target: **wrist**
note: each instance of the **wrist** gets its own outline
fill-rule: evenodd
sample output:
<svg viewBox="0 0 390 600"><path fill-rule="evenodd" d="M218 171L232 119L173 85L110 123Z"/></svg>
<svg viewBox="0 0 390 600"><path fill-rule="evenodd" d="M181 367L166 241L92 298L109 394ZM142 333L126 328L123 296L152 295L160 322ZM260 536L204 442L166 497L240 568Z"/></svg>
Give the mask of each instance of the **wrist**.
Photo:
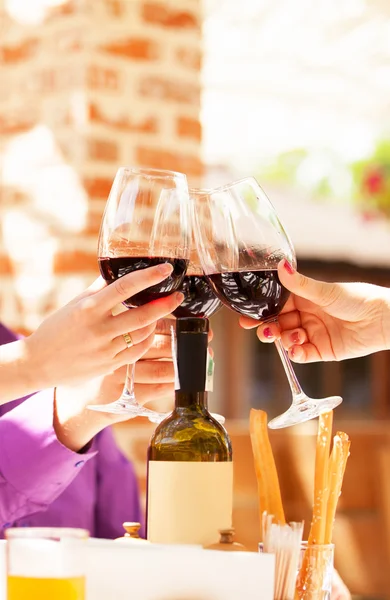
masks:
<svg viewBox="0 0 390 600"><path fill-rule="evenodd" d="M53 385L51 368L47 361L47 357L35 343L34 334L29 335L18 342L22 345L22 351L19 363L19 375L26 384L28 384L31 389L35 391L54 387L55 381Z"/></svg>
<svg viewBox="0 0 390 600"><path fill-rule="evenodd" d="M78 391L70 388L61 386L55 389L53 416L53 428L60 443L69 449L75 452L79 452L83 450L103 428L89 413L93 412L80 405L80 399L78 396Z"/></svg>
<svg viewBox="0 0 390 600"><path fill-rule="evenodd" d="M0 364L2 376L0 384L2 402L15 399L35 392L40 389L38 378L38 373L30 362L28 355L28 350L24 339L12 342L0 346Z"/></svg>
<svg viewBox="0 0 390 600"><path fill-rule="evenodd" d="M87 408L90 405L96 404L99 397L99 380L97 379L78 386L61 386L57 387L55 393L54 406L53 425L58 439L63 445L72 450L78 452L82 449L101 431L107 427L117 422L129 418L126 416L94 411Z"/></svg>

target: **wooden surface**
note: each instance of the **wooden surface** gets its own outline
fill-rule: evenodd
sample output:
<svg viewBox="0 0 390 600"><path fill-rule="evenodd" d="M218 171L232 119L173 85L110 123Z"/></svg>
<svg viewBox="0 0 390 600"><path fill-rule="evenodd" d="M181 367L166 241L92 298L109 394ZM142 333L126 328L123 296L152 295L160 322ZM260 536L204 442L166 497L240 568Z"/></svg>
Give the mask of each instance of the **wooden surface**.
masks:
<svg viewBox="0 0 390 600"><path fill-rule="evenodd" d="M335 558L337 567L353 593L365 598L390 598L390 504L390 422L372 422L336 422L337 429L346 431L352 439L351 455L347 469L343 491L339 504L334 537L336 548ZM308 423L303 426L269 433L277 463L286 515L289 520L305 520L306 530L310 522L313 485L316 423ZM259 520L256 483L247 421L231 421L227 425L233 443L235 470L234 503L234 525L236 529L236 539L255 552L259 537ZM141 492L145 498L146 482L146 450L153 427L141 420L118 425L115 430L119 444L127 455L133 459L140 482Z"/></svg>

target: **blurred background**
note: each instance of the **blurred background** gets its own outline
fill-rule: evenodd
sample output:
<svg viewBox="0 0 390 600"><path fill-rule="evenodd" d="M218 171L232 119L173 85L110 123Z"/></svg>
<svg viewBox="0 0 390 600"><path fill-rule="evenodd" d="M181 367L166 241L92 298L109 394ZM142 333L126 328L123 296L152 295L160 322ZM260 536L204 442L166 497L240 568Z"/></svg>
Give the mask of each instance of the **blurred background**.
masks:
<svg viewBox="0 0 390 600"><path fill-rule="evenodd" d="M96 243L103 208L117 167L132 164L185 171L191 185L218 185L242 176L255 175L273 202L295 246L301 271L328 280L358 280L390 285L390 4L385 0L329 0L325 4L305 0L245 0L244 4L229 0L0 0L0 320L22 333L30 333L47 314L73 297L97 276ZM336 565L354 593L364 598L390 598L390 400L390 358L388 352L346 362L297 366L296 370L306 392L314 397L340 393L345 401L336 414L336 425L352 437L352 451L336 526ZM256 489L248 431L249 407L264 408L272 418L288 406L290 395L275 348L258 343L254 333L240 330L236 316L223 308L213 319L216 377L211 406L228 417L236 459L235 523L238 540L255 550L259 528ZM316 424L272 434L288 517L310 520ZM134 460L145 492L145 452L151 427L137 419L117 428L118 442Z"/></svg>

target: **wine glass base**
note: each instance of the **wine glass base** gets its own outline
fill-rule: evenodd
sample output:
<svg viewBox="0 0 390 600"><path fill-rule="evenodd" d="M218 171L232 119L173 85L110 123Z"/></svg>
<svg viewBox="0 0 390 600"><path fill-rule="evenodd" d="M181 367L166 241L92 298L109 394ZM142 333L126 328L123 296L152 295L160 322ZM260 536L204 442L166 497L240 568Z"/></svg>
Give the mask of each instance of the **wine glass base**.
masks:
<svg viewBox="0 0 390 600"><path fill-rule="evenodd" d="M287 427L302 423L317 417L322 413L332 410L342 403L342 398L339 396L333 396L321 399L313 399L306 397L298 402L292 404L288 410L281 415L273 419L268 424L269 429L278 429Z"/></svg>
<svg viewBox="0 0 390 600"><path fill-rule="evenodd" d="M87 408L94 411L112 414L123 415L128 415L130 419L136 417L143 413L144 408L136 403L132 403L120 400L111 403L103 405L88 405Z"/></svg>

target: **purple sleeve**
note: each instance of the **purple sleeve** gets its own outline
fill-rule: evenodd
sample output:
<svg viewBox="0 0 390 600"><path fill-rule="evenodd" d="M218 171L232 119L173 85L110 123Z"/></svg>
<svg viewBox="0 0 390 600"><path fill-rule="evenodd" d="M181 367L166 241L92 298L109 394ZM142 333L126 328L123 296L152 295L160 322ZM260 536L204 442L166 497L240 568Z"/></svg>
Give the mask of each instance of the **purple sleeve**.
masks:
<svg viewBox="0 0 390 600"><path fill-rule="evenodd" d="M7 328L1 323L0 324L0 345L5 344L12 342L13 342L19 339L19 336Z"/></svg>
<svg viewBox="0 0 390 600"><path fill-rule="evenodd" d="M98 469L97 476L97 495L95 528L97 537L111 539L122 537L124 533L122 524L127 521L140 522L142 526L141 533L143 535L144 521L140 505L138 485L133 466L124 456L116 444L113 434L110 429L105 429L96 437L96 447L99 451Z"/></svg>
<svg viewBox="0 0 390 600"><path fill-rule="evenodd" d="M8 523L46 509L64 490L76 476L84 464L97 454L93 448L81 455L68 449L58 441L53 426L53 407L54 399L53 390L47 390L31 397L18 406L1 417L0 422L0 527L3 528Z"/></svg>

